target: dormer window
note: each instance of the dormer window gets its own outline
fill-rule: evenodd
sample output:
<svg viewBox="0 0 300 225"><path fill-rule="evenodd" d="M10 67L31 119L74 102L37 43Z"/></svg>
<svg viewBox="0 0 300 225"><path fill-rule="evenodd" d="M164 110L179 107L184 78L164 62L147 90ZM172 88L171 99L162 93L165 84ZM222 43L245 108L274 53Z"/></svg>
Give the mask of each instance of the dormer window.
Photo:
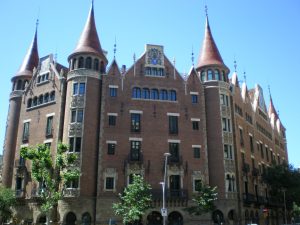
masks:
<svg viewBox="0 0 300 225"><path fill-rule="evenodd" d="M49 73L50 72L38 75L37 80L37 84L41 84L46 83L49 81Z"/></svg>
<svg viewBox="0 0 300 225"><path fill-rule="evenodd" d="M215 80L220 80L220 73L218 69L216 69L214 73L215 77Z"/></svg>
<svg viewBox="0 0 300 225"><path fill-rule="evenodd" d="M213 80L213 73L211 69L209 69L208 71L207 69L207 74L208 78L206 79L210 80Z"/></svg>

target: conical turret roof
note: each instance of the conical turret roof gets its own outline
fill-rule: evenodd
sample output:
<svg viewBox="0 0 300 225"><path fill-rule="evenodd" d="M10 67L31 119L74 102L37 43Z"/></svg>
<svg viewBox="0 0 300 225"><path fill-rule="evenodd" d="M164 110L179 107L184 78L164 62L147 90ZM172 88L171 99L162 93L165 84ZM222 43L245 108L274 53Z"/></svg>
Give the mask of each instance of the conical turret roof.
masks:
<svg viewBox="0 0 300 225"><path fill-rule="evenodd" d="M38 49L37 40L37 28L35 31L34 37L30 46L17 73L16 72L15 77L20 76L32 76L33 70L36 66L36 68L38 67L39 59Z"/></svg>
<svg viewBox="0 0 300 225"><path fill-rule="evenodd" d="M70 58L72 55L80 53L90 53L95 54L100 56L104 59L106 59L106 58L103 53L98 36L94 16L94 10L93 3L92 3L87 20L84 28L76 47L72 54L68 57Z"/></svg>
<svg viewBox="0 0 300 225"><path fill-rule="evenodd" d="M197 67L201 67L209 65L220 65L225 66L223 61L216 44L213 38L210 27L209 23L208 16L206 16L206 20L205 33L201 51L200 54Z"/></svg>

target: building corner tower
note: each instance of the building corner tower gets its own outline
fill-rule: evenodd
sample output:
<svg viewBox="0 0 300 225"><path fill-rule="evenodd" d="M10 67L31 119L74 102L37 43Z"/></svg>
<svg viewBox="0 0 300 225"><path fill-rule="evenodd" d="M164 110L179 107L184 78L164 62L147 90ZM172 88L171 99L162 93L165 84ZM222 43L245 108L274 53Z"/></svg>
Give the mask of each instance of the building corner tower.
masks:
<svg viewBox="0 0 300 225"><path fill-rule="evenodd" d="M14 159L17 139L20 113L23 94L33 75L34 69L38 67L39 62L39 58L37 40L37 27L35 31L34 37L31 44L17 73L13 76L11 80L12 84L12 90L10 94L9 101L9 107L6 125L6 130L4 144L4 156L3 163L4 161L3 172L3 185L6 187L11 187L12 183L13 173Z"/></svg>

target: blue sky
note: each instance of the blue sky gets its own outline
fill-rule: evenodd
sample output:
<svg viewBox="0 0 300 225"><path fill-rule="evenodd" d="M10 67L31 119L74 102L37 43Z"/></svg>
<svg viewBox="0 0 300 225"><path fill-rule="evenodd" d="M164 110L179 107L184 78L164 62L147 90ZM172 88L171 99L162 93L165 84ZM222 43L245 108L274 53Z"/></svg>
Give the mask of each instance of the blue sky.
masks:
<svg viewBox="0 0 300 225"><path fill-rule="evenodd" d="M210 24L214 38L225 63L234 72L234 59L236 59L239 79L243 81L243 73L246 72L246 79L249 90L257 83L263 87L267 106L269 102L268 91L268 84L270 86L274 104L280 115L281 120L287 130L289 160L295 167L300 167L299 143L298 145L300 120L299 113L300 109L299 94L300 75L298 67L300 60L300 0L257 0L245 1L228 0L224 1L216 0L154 0L150 1L138 0L117 0L111 1L95 0L95 14L98 32L103 50L108 50L108 58L111 63L113 56L113 47L116 37L117 47L116 58L120 66L124 64L128 67L132 65L134 52L137 56L142 54L146 43L164 45L165 54L172 60L175 56L177 69L182 73L188 72L192 64L191 53L194 48L196 63L199 53L204 33L205 17L204 7L207 3ZM39 16L38 41L40 57L53 53L57 55L57 61L67 66L67 57L75 47L86 20L91 1L85 0L54 0L50 1L40 0L0 0L0 24L1 30L0 43L0 73L2 80L0 91L1 102L0 119L0 145L3 146L8 106L8 99L11 88L10 78L16 73L31 42L35 28L35 21Z"/></svg>

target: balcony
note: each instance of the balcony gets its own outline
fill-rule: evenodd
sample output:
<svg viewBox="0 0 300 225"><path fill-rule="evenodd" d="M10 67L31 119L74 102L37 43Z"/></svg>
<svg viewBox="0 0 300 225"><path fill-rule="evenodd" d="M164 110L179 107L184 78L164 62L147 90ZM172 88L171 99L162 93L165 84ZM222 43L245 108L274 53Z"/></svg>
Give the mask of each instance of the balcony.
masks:
<svg viewBox="0 0 300 225"><path fill-rule="evenodd" d="M179 156L174 156L170 155L172 156L168 157L168 164L171 165L178 165L178 166L183 164L183 160L181 155Z"/></svg>
<svg viewBox="0 0 300 225"><path fill-rule="evenodd" d="M80 189L76 188L67 188L65 189L64 189L63 193L64 197L69 197L67 198L72 197L78 197L80 194Z"/></svg>
<svg viewBox="0 0 300 225"><path fill-rule="evenodd" d="M180 189L178 190L166 190L166 194L165 192L166 198L166 202L167 206L175 206L173 207L180 206L185 206L187 205L188 197L188 191L185 189ZM154 205L161 206L163 200L162 191L161 189L152 189L151 191L153 202Z"/></svg>
<svg viewBox="0 0 300 225"><path fill-rule="evenodd" d="M255 203L257 200L255 196L255 195L248 193L243 193L243 200L245 204L248 204Z"/></svg>
<svg viewBox="0 0 300 225"><path fill-rule="evenodd" d="M127 158L127 162L130 163L135 163L142 164L143 162L143 154L140 152L137 154L130 153Z"/></svg>

